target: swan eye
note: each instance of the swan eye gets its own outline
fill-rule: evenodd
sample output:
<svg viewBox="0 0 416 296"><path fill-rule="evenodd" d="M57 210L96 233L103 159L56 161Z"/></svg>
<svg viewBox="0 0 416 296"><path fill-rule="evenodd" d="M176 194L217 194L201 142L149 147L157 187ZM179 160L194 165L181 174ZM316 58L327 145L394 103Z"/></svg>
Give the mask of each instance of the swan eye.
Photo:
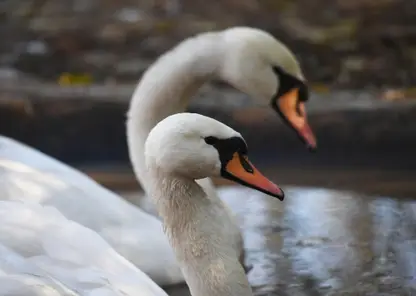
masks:
<svg viewBox="0 0 416 296"><path fill-rule="evenodd" d="M211 136L206 137L204 138L205 142L209 145L214 145L218 142L218 138Z"/></svg>

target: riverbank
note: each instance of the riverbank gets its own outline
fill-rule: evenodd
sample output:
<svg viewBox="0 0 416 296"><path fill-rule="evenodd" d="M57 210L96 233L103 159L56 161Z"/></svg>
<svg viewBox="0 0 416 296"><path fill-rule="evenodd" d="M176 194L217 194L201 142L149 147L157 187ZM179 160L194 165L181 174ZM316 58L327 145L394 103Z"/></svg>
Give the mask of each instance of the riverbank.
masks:
<svg viewBox="0 0 416 296"><path fill-rule="evenodd" d="M277 163L271 166L264 163L260 163L256 166L275 182L283 187L290 186L301 186L316 187L343 190L349 190L362 193L371 196L391 196L402 198L416 199L416 172L403 170L383 170L369 169L333 168L318 167L308 168L298 168L281 166ZM79 167L79 169L101 184L110 189L116 191L138 191L142 190L129 166L121 167ZM235 185L235 183L222 179L214 179L214 183L218 186Z"/></svg>
<svg viewBox="0 0 416 296"><path fill-rule="evenodd" d="M308 153L292 131L267 106L259 107L258 103L235 91L207 86L193 100L188 111L201 113L226 123L241 132L247 140L252 154L267 157L267 161L275 160L282 166L306 167L310 166L371 168L416 170L416 140L414 136L416 129L416 100L400 100L396 101L382 100L372 93L354 91L323 94L313 93L311 100L307 104L309 121L318 139L318 151L315 155ZM98 94L113 95L106 88L86 93L74 88L60 88L61 93L68 93L64 97L48 95L48 87L38 87L38 92L25 92L24 86L16 93L3 91L0 96L0 133L24 142L44 152L65 162L76 165L117 164L129 164L125 136L125 116L128 106L129 98L134 88L125 86L123 91L118 87L111 88L114 94L119 94L112 101Z"/></svg>

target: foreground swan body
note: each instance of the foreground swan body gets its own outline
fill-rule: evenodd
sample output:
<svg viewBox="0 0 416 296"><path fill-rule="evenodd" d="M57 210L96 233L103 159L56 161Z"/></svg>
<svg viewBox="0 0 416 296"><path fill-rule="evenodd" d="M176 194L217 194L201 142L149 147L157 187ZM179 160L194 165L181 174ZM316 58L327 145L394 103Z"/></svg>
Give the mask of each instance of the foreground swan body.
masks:
<svg viewBox="0 0 416 296"><path fill-rule="evenodd" d="M130 159L136 176L147 194L150 182L144 162L144 144L151 129L159 122L168 116L185 110L192 96L202 84L214 78L221 79L265 104L269 104L297 133L310 148L316 149L316 142L314 136L307 122L304 103L308 98L308 92L303 75L298 62L292 53L281 43L269 34L263 31L251 28L237 27L217 32L203 33L184 41L158 59L144 74L133 95L128 113L127 128L127 135ZM236 247L240 249L242 259L244 255L242 237L237 222L228 223L230 238ZM217 201L220 199L210 179L206 178L197 181L204 189L209 199ZM147 198L131 201L152 214L156 213L154 208Z"/></svg>
<svg viewBox="0 0 416 296"><path fill-rule="evenodd" d="M282 190L262 175L247 159L247 145L240 134L223 124L210 118L197 114L183 113L170 116L158 123L151 131L145 145L145 160L149 181L149 193L163 221L166 234L175 252L192 296L253 296L245 271L239 261L239 254L231 240L228 225L233 223L223 203L208 196L196 180L207 177L221 176L283 200L284 195Z"/></svg>
<svg viewBox="0 0 416 296"><path fill-rule="evenodd" d="M74 169L42 153L11 139L4 137L0 137L0 200L29 201L57 208L66 218L74 221L95 231L105 239L114 249L148 275L159 285L165 285L183 282L183 278L168 242L164 235L160 221L128 203L120 197L96 183L88 177ZM25 252L41 254L41 249L36 249L36 243L27 243Z"/></svg>
<svg viewBox="0 0 416 296"><path fill-rule="evenodd" d="M12 250L0 243L0 295L5 296L74 296L78 296L79 294L72 291L66 287L61 283L48 275L39 268ZM1 206L5 202L0 202Z"/></svg>
<svg viewBox="0 0 416 296"><path fill-rule="evenodd" d="M7 286L10 291L21 287L9 277L14 275L16 280L20 276L33 275L32 283L37 279L44 281L40 285L32 287L42 287L43 290L36 291L42 295L96 295L167 296L163 290L146 275L118 253L94 231L69 220L53 207L41 205L37 203L13 201L0 201L0 270L9 276L0 287L0 295L4 295Z"/></svg>

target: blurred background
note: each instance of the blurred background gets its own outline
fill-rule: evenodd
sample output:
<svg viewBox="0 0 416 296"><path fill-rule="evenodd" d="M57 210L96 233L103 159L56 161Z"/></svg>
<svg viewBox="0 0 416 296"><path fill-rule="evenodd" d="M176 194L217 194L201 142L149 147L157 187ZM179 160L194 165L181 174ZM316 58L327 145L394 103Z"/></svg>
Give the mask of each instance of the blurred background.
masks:
<svg viewBox="0 0 416 296"><path fill-rule="evenodd" d="M330 222L317 225L314 231L334 233L356 230L361 233L350 246L351 252L365 253L352 268L362 276L344 285L351 295L415 295L416 249L416 208L413 202L416 195L416 1L406 0L226 0L220 1L178 0L2 0L0 7L0 134L16 139L83 171L102 184L129 197L141 190L132 173L128 157L125 136L125 116L131 95L141 75L157 56L169 49L181 40L196 33L241 25L258 27L271 33L289 46L297 56L308 80L312 94L307 106L310 123L318 139L318 152L308 153L295 135L268 107L257 106L251 99L220 82L215 81L203 87L187 109L213 117L240 131L248 142L252 161L279 184L290 186L299 200L296 210L304 209L308 214L288 210L289 220L299 226L304 219L334 215L346 223ZM309 269L297 278L311 295L327 295L336 285L333 274L355 262L342 251L334 257L336 268L329 263L317 266L311 258L326 253L305 253L304 248L295 256L310 256L305 262ZM265 220L266 230L259 230L258 221L246 225L265 235L278 234L271 245L264 245L255 258L282 249L282 230L270 230L270 220ZM285 286L273 270L258 284L271 294ZM284 215L274 213L278 206L265 203L257 211L270 210L270 219L280 225ZM383 272L375 271L375 262L381 258L390 258ZM325 207L333 207L337 200L338 210L345 214L327 214ZM389 231L401 237L392 240L378 234ZM277 259L271 256L267 261L269 271ZM298 248L323 243L309 243L294 243ZM363 283L358 291L357 282Z"/></svg>

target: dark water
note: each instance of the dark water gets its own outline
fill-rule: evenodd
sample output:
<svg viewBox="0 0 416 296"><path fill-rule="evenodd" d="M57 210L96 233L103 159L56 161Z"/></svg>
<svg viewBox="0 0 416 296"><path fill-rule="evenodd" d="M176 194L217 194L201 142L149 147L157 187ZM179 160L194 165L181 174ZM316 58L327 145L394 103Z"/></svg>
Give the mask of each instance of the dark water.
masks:
<svg viewBox="0 0 416 296"><path fill-rule="evenodd" d="M395 199L385 196L372 197L358 193L309 187L285 187L287 198L282 202L249 189L230 187L222 187L221 195L238 217L244 235L247 261L254 266L248 276L256 295L291 295L295 296L342 295L416 295L416 201ZM189 295L186 285L166 289L171 296Z"/></svg>

